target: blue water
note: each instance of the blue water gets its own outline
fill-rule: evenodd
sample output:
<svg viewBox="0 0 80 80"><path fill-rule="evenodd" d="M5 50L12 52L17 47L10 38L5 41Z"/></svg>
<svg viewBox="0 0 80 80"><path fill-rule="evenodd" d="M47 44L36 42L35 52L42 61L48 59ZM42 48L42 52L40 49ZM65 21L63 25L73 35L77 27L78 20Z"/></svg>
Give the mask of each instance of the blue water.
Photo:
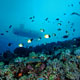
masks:
<svg viewBox="0 0 80 80"><path fill-rule="evenodd" d="M75 14L73 15L70 14L74 12L80 14L80 3L79 5L80 0L48 0L0 0L0 34L3 33L4 33L4 35L0 35L0 53L6 51L6 50L10 50L12 51L17 47L19 43L23 43L24 45L24 47L33 46L39 45L45 43L57 42L58 41L71 40L71 39L76 37L80 37L80 16ZM65 39L61 37L63 36L67 33L65 33L66 29L69 33L69 37ZM33 38L33 40L31 44L27 43L27 39L31 39L29 38ZM47 39L44 38L45 33L46 34L49 34L51 37ZM35 16L34 21L33 23L30 18L30 17ZM40 41L37 41L38 36L42 37ZM40 29L44 29L45 31L42 33L41 34ZM55 37L51 35L54 33L57 35ZM12 45L10 46L8 46L8 43L12 43ZM73 27L71 29L71 24L74 23ZM61 28L61 31L56 30L59 28ZM63 24L60 26L57 24L59 23ZM48 21L45 21L46 18L48 18ZM9 28L10 25L12 25L12 28ZM6 33L8 32L4 32L8 30L10 32ZM59 18L59 21L55 19L58 18ZM73 32L73 29L75 29L75 32ZM70 21L70 23L67 22ZM63 14L65 13L66 15ZM13 33L15 32L16 34Z"/></svg>

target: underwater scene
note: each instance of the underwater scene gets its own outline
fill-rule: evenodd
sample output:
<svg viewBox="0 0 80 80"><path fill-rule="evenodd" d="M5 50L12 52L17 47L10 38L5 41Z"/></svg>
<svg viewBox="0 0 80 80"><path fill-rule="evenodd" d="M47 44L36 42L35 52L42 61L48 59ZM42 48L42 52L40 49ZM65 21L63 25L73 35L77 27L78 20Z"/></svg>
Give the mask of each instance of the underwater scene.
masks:
<svg viewBox="0 0 80 80"><path fill-rule="evenodd" d="M0 80L80 80L80 0L0 0Z"/></svg>

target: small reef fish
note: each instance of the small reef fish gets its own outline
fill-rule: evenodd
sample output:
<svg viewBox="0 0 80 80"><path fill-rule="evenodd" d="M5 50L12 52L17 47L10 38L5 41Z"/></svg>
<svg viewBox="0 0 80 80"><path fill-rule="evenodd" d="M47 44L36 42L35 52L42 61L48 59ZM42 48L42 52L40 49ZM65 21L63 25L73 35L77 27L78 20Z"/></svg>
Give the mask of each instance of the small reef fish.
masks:
<svg viewBox="0 0 80 80"><path fill-rule="evenodd" d="M28 38L27 43L31 43L33 39L29 39Z"/></svg>
<svg viewBox="0 0 80 80"><path fill-rule="evenodd" d="M44 29L40 29L40 32L44 32L45 30Z"/></svg>
<svg viewBox="0 0 80 80"><path fill-rule="evenodd" d="M66 15L66 13L63 14Z"/></svg>
<svg viewBox="0 0 80 80"><path fill-rule="evenodd" d="M80 14L76 12L72 12L71 15L75 15L80 16Z"/></svg>
<svg viewBox="0 0 80 80"><path fill-rule="evenodd" d="M54 33L51 35L56 36L56 34Z"/></svg>
<svg viewBox="0 0 80 80"><path fill-rule="evenodd" d="M57 22L59 19L60 18L56 18Z"/></svg>
<svg viewBox="0 0 80 80"><path fill-rule="evenodd" d="M65 33L68 34L70 33L66 30Z"/></svg>
<svg viewBox="0 0 80 80"><path fill-rule="evenodd" d="M32 17L28 18L31 19L32 19Z"/></svg>
<svg viewBox="0 0 80 80"><path fill-rule="evenodd" d="M28 19L34 19L36 17L34 16L33 16Z"/></svg>
<svg viewBox="0 0 80 80"><path fill-rule="evenodd" d="M32 22L36 21L34 20L35 16L33 16L28 19L31 19L31 23Z"/></svg>
<svg viewBox="0 0 80 80"><path fill-rule="evenodd" d="M21 43L17 45L20 47L22 47L25 46Z"/></svg>
<svg viewBox="0 0 80 80"><path fill-rule="evenodd" d="M61 31L61 28L56 29L59 31Z"/></svg>
<svg viewBox="0 0 80 80"><path fill-rule="evenodd" d="M45 21L48 21L48 18L46 18Z"/></svg>
<svg viewBox="0 0 80 80"><path fill-rule="evenodd" d="M74 24L75 23L70 24L73 26Z"/></svg>
<svg viewBox="0 0 80 80"><path fill-rule="evenodd" d="M31 21L34 22L34 20Z"/></svg>
<svg viewBox="0 0 80 80"><path fill-rule="evenodd" d="M38 41L42 39L40 36L37 40L38 40Z"/></svg>
<svg viewBox="0 0 80 80"><path fill-rule="evenodd" d="M12 28L12 25L10 25L9 28Z"/></svg>
<svg viewBox="0 0 80 80"><path fill-rule="evenodd" d="M4 33L1 33L0 35L4 35Z"/></svg>
<svg viewBox="0 0 80 80"><path fill-rule="evenodd" d="M73 7L73 4L70 5Z"/></svg>
<svg viewBox="0 0 80 80"><path fill-rule="evenodd" d="M59 23L58 22L58 26L61 26L63 24Z"/></svg>
<svg viewBox="0 0 80 80"><path fill-rule="evenodd" d="M45 34L44 37L45 38L50 38L50 35L49 34Z"/></svg>
<svg viewBox="0 0 80 80"><path fill-rule="evenodd" d="M64 35L63 38L68 38L69 36L68 35Z"/></svg>
<svg viewBox="0 0 80 80"><path fill-rule="evenodd" d="M4 31L8 33L10 31Z"/></svg>
<svg viewBox="0 0 80 80"><path fill-rule="evenodd" d="M68 25L70 22L71 21L68 21Z"/></svg>
<svg viewBox="0 0 80 80"><path fill-rule="evenodd" d="M69 5L67 6L69 7L73 7L75 5L71 4Z"/></svg>
<svg viewBox="0 0 80 80"><path fill-rule="evenodd" d="M35 16L32 17L35 18Z"/></svg>
<svg viewBox="0 0 80 80"><path fill-rule="evenodd" d="M72 27L73 26L69 27L72 28Z"/></svg>
<svg viewBox="0 0 80 80"><path fill-rule="evenodd" d="M73 32L75 32L75 29L73 29Z"/></svg>
<svg viewBox="0 0 80 80"><path fill-rule="evenodd" d="M8 46L11 46L12 44L13 43L8 43Z"/></svg>

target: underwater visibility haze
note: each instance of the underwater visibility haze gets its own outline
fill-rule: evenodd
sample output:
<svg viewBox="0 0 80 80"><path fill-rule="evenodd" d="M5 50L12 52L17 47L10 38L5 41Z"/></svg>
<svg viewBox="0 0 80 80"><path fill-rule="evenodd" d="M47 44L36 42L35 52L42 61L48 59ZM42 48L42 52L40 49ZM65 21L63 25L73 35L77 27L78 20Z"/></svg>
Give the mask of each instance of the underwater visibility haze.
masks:
<svg viewBox="0 0 80 80"><path fill-rule="evenodd" d="M12 51L17 47L19 43L23 43L24 45L24 47L40 45L41 44L55 42L60 41L69 40L76 37L79 37L80 32L79 28L80 24L80 14L79 7L80 9L80 4L79 0L75 1L76 0L55 0L57 1L51 0L38 0L40 1L34 0L23 0L25 1L19 0L6 0L8 1L3 0L1 1L0 2L0 52L4 52L5 50L9 49ZM32 43L31 44L27 44L27 39L33 39ZM51 35L50 36L50 38L46 39L43 36L47 34ZM66 35L68 35L67 39L62 37ZM38 38L41 37L41 40L37 41L36 37L37 38ZM9 48L8 43L12 43L12 44ZM41 29L45 31L41 32ZM56 36L53 35L55 34ZM4 48L5 46L5 49Z"/></svg>
<svg viewBox="0 0 80 80"><path fill-rule="evenodd" d="M80 0L0 0L0 70L2 69L4 74L4 75L0 72L0 80L80 80ZM5 73L5 69L3 68L7 65L11 67L10 69L8 66L7 68L9 68L12 75L9 75L9 73ZM23 63L27 65L26 66L24 65L21 68L21 64L23 64ZM55 65L53 65L49 63L53 63ZM18 67L19 68L15 68L17 65ZM13 67L10 65L14 65L14 67ZM75 68L74 68L71 66L75 66ZM38 70L40 72L35 72ZM33 73L37 75L34 76ZM66 69L69 68L69 71ZM42 76L43 74L45 74L43 77ZM7 75L8 75L10 76L8 78ZM12 68L14 70L11 70L11 69ZM71 67L73 70L72 72ZM40 74L41 74L42 74L41 77ZM31 76L32 74L33 78ZM67 63L70 62L72 63ZM18 65L15 64L17 63ZM58 63L58 68L57 66ZM65 72L64 70L65 68Z"/></svg>

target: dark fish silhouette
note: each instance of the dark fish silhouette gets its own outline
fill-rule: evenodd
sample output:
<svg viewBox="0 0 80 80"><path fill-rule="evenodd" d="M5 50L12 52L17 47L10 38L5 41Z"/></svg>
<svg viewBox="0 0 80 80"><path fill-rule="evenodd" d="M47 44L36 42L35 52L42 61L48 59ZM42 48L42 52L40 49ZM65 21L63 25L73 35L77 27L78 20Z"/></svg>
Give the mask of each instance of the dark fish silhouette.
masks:
<svg viewBox="0 0 80 80"><path fill-rule="evenodd" d="M75 29L73 29L73 32L75 32Z"/></svg>
<svg viewBox="0 0 80 80"><path fill-rule="evenodd" d="M59 18L56 18L56 20L59 20Z"/></svg>
<svg viewBox="0 0 80 80"><path fill-rule="evenodd" d="M10 31L5 31L8 33Z"/></svg>
<svg viewBox="0 0 80 80"><path fill-rule="evenodd" d="M45 21L48 21L48 18L46 18Z"/></svg>
<svg viewBox="0 0 80 80"><path fill-rule="evenodd" d="M32 19L32 17L28 18L31 19Z"/></svg>
<svg viewBox="0 0 80 80"><path fill-rule="evenodd" d="M66 13L63 14L66 15Z"/></svg>
<svg viewBox="0 0 80 80"><path fill-rule="evenodd" d="M73 26L74 24L75 23L70 24Z"/></svg>
<svg viewBox="0 0 80 80"><path fill-rule="evenodd" d="M71 21L68 21L68 25L70 22Z"/></svg>
<svg viewBox="0 0 80 80"><path fill-rule="evenodd" d="M34 20L31 21L34 22Z"/></svg>
<svg viewBox="0 0 80 80"><path fill-rule="evenodd" d="M68 35L64 35L63 38L68 38L69 36Z"/></svg>
<svg viewBox="0 0 80 80"><path fill-rule="evenodd" d="M65 33L69 33L66 29Z"/></svg>
<svg viewBox="0 0 80 80"><path fill-rule="evenodd" d="M12 25L10 25L9 28L12 28Z"/></svg>
<svg viewBox="0 0 80 80"><path fill-rule="evenodd" d="M32 17L35 18L35 16Z"/></svg>
<svg viewBox="0 0 80 80"><path fill-rule="evenodd" d="M54 34L53 32L53 36L56 36L55 32Z"/></svg>
<svg viewBox="0 0 80 80"><path fill-rule="evenodd" d="M8 46L11 46L12 44L13 43L8 43Z"/></svg>
<svg viewBox="0 0 80 80"><path fill-rule="evenodd" d="M58 22L58 26L61 26L63 24L59 23Z"/></svg>
<svg viewBox="0 0 80 80"><path fill-rule="evenodd" d="M0 35L4 35L4 33L1 33Z"/></svg>
<svg viewBox="0 0 80 80"><path fill-rule="evenodd" d="M42 34L43 33L39 32L33 30L27 29L24 28L24 24L23 24L21 25L19 26L21 27L15 28L13 29L13 33L18 36L20 36L28 38L34 38L32 39L37 38L38 38L42 36Z"/></svg>
<svg viewBox="0 0 80 80"><path fill-rule="evenodd" d="M42 39L40 36L37 40L38 40L38 41Z"/></svg>
<svg viewBox="0 0 80 80"><path fill-rule="evenodd" d="M74 13L71 13L71 15L75 15L80 16L80 14L76 12L72 12Z"/></svg>
<svg viewBox="0 0 80 80"><path fill-rule="evenodd" d="M61 31L61 28L56 29L59 31Z"/></svg>
<svg viewBox="0 0 80 80"><path fill-rule="evenodd" d="M73 4L70 5L73 7Z"/></svg>
<svg viewBox="0 0 80 80"><path fill-rule="evenodd" d="M34 19L36 17L34 16L32 17L28 18L30 19Z"/></svg>
<svg viewBox="0 0 80 80"><path fill-rule="evenodd" d="M40 32L45 32L45 30L44 29L40 29Z"/></svg>

